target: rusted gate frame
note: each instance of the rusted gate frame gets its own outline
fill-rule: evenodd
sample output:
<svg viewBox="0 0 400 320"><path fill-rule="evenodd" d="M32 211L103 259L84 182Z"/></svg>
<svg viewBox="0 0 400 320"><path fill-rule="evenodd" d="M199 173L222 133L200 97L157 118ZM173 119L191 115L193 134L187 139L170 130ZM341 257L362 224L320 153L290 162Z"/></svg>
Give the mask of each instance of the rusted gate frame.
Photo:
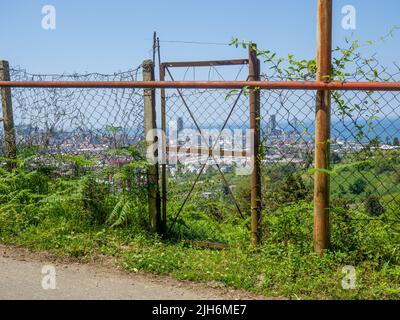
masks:
<svg viewBox="0 0 400 320"><path fill-rule="evenodd" d="M212 67L216 66L237 65L243 65L248 64L248 59L232 59L228 60L222 60L200 61L194 61L172 62L165 62L160 65L163 67Z"/></svg>
<svg viewBox="0 0 400 320"><path fill-rule="evenodd" d="M204 136L201 129L189 107L180 89L176 88L179 95L184 105L196 127L197 130L200 134L201 138L205 143L209 151L207 156L212 157L221 176L224 184L227 188L230 195L240 216L244 218L239 205L229 186L224 174L215 158L215 154L213 151L235 108L243 92L243 87L242 87L229 112L219 133L212 146L209 145ZM175 80L168 67L199 67L210 66L210 67L226 65L243 65L248 64L249 60L247 59L236 59L236 60L202 61L178 62L168 62L160 64L160 81L165 81L165 72L166 70L173 83ZM191 195L199 179L203 172L207 162L205 162L202 166L185 198L173 220L168 230L168 234L180 215L187 201ZM167 195L166 188L166 165L164 160L162 170L162 194L163 216L166 216ZM163 89L161 93L162 129L164 133L166 129L166 107L165 90ZM165 153L167 150L166 145L163 143Z"/></svg>
<svg viewBox="0 0 400 320"><path fill-rule="evenodd" d="M168 231L169 232L177 220L184 207L200 177L207 163L204 163L191 188L174 219ZM230 194L241 217L244 218L240 208L232 192L229 187L229 185L217 161L215 163L220 174L223 180L226 187L227 187ZM200 128L189 107L180 90L178 88L177 90L185 106L196 126L196 127L200 134L203 141L208 145L207 141L206 141ZM211 148L213 150L215 147L221 134L224 129L243 91L242 88L224 123L223 127L222 127L216 140ZM165 68L173 82L174 79L168 67ZM215 161L215 157L212 151L208 154L211 155ZM208 64L195 64L201 66L205 66ZM212 61L212 65L215 65ZM220 63L219 65L224 65Z"/></svg>

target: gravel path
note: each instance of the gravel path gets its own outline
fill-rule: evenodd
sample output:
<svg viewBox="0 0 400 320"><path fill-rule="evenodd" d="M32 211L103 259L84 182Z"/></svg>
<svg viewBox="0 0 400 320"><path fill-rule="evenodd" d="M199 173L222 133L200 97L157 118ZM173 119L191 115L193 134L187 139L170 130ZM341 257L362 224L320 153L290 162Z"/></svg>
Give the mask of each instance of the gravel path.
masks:
<svg viewBox="0 0 400 320"><path fill-rule="evenodd" d="M178 281L170 277L155 276L141 273L134 274L121 271L108 259L102 259L82 264L65 260L56 259L45 252L33 253L23 248L0 245L0 299L151 299L166 299L170 300L181 299L195 300L200 299L262 299L262 297L252 295L246 292L225 288L221 283L200 283L185 281ZM56 289L52 289L55 280ZM51 275L55 270L55 278Z"/></svg>

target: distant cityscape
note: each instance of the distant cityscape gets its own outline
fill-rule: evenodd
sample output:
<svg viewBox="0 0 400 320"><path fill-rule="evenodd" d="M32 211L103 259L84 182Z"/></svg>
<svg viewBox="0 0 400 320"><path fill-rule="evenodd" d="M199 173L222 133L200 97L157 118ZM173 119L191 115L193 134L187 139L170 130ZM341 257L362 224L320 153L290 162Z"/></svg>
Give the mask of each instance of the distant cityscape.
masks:
<svg viewBox="0 0 400 320"><path fill-rule="evenodd" d="M283 124L277 121L277 117L274 113L269 118L265 125L261 127L261 142L263 147L262 162L268 164L284 164L291 163L306 166L311 166L313 161L314 139L313 124L307 125L295 118ZM179 158L182 170L190 172L198 172L203 163L207 162L205 170L212 166L218 161L222 171L229 172L236 168L243 168L249 165L250 161L250 156L240 156L236 155L232 156L219 155L211 157L207 154L198 154L182 153ZM370 143L370 139L360 142L355 138L356 134L353 129L346 128L347 132L343 130L337 135L332 134L331 143L331 150L334 155L339 156L360 151ZM179 140L175 141L169 137L167 144L178 148L187 147L189 142L194 139L186 134L181 135L185 128L195 129L193 126L185 126L183 117L178 117L177 122L177 134ZM208 145L212 146L215 144L220 151L250 151L246 144L246 135L243 131L239 150L232 150L232 143L228 143L228 148L225 147L224 136L217 136L213 138L220 140L216 142L209 138ZM390 141L386 135L386 140L374 147L384 150L400 149L397 139ZM173 174L177 169L177 164L169 164L168 167ZM196 131L194 138L198 138L198 146L188 145L194 147L201 147L201 139ZM178 157L176 152L169 152L167 162L172 158ZM233 130L234 126L228 127ZM352 139L348 139L349 135Z"/></svg>
<svg viewBox="0 0 400 320"><path fill-rule="evenodd" d="M176 121L176 136L170 136L167 131L167 146L174 147L167 154L167 160L168 168L172 174L179 168L185 172L198 172L206 161L206 170L218 161L222 171L228 172L248 166L250 162L250 153L245 130L228 125L226 129L236 133L240 131L239 144L236 137L235 145L226 139L226 135L219 135L218 127L212 128L218 134L209 136L206 145L193 125L186 125L184 117L178 117ZM137 145L144 139L143 132L137 128L124 129L118 128L113 132L108 132L104 129L72 131L60 131L48 132L26 125L18 125L16 129L17 144L24 146L38 146L45 147L48 154L84 154L89 157L96 155L101 166L119 166L131 162L131 157L124 155L111 154L110 150L130 145ZM282 164L291 163L308 166L312 165L312 156L314 147L313 124L304 124L295 117L290 121L277 121L277 114L271 114L261 127L261 141L263 148L262 161L267 164ZM368 142L358 142L352 129L346 128L349 138L344 135L344 130L339 131L340 135L332 132L331 149L333 153L339 156L359 151L364 148ZM188 147L196 147L206 150L210 145L222 152L211 157L206 151L199 155L197 150L193 152L177 153L176 150L184 150ZM398 138L396 142L387 138L382 140L377 147L383 150L399 149ZM171 159L179 159L178 165ZM237 152L233 155L226 154L233 151Z"/></svg>

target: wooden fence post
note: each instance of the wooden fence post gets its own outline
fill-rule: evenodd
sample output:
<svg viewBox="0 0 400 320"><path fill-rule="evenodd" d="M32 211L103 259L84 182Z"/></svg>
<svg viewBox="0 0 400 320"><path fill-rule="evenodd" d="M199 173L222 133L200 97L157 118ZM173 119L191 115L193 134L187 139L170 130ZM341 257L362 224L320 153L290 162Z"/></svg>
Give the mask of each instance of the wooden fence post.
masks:
<svg viewBox="0 0 400 320"><path fill-rule="evenodd" d="M149 167L147 172L148 180L148 202L151 225L153 231L161 234L163 230L162 225L160 207L159 181L158 166L158 160L153 152L152 154L153 162ZM157 141L157 137L155 132L156 126L155 93L155 89L144 89L144 127L147 146L149 146ZM143 63L143 81L154 81L154 66L152 60L145 60Z"/></svg>
<svg viewBox="0 0 400 320"><path fill-rule="evenodd" d="M326 90L318 90L316 98L315 133L315 168L316 170L314 178L314 250L319 256L329 247L329 195L330 191L329 184L329 174L325 171L329 169L330 147L330 132L331 100L330 91ZM317 81L329 82L331 74L332 9L332 0L318 0L317 17Z"/></svg>
<svg viewBox="0 0 400 320"><path fill-rule="evenodd" d="M11 93L11 88L0 88L1 94L3 120L2 118L4 129L4 147L5 157L10 160L7 165L11 171L15 166L15 164L12 160L15 160L17 155L16 148L15 128L14 127L13 115ZM0 60L0 81L10 81L9 66L8 61Z"/></svg>
<svg viewBox="0 0 400 320"><path fill-rule="evenodd" d="M261 214L261 186L260 163L260 153L259 155L260 147L260 90L251 90L249 100L250 98L250 130L252 130L253 154L251 157L251 165L252 169L251 176L251 242L253 245L257 245L259 241L259 225ZM249 74L248 81L260 81L260 63L257 57L256 44L251 43L249 46Z"/></svg>

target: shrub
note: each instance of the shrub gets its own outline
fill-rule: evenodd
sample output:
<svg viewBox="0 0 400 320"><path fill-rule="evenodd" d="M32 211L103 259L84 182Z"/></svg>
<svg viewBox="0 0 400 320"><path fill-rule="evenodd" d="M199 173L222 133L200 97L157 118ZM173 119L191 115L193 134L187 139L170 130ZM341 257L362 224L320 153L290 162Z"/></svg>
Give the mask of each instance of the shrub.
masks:
<svg viewBox="0 0 400 320"><path fill-rule="evenodd" d="M366 199L365 204L365 208L366 212L372 216L378 216L384 213L386 210L381 204L379 198L375 195L369 195Z"/></svg>
<svg viewBox="0 0 400 320"><path fill-rule="evenodd" d="M313 210L312 205L301 200L299 203L280 207L271 213L263 215L263 227L265 235L265 241L277 244L282 244L286 246L290 244L295 245L302 250L309 252L312 248L312 237Z"/></svg>
<svg viewBox="0 0 400 320"><path fill-rule="evenodd" d="M240 180L236 185L234 192L235 198L236 198L241 209L245 212L250 212L251 194L251 189L250 176L243 176Z"/></svg>
<svg viewBox="0 0 400 320"><path fill-rule="evenodd" d="M356 181L349 186L349 192L355 195L359 195L363 192L364 192L367 185L366 181L364 179L358 178Z"/></svg>
<svg viewBox="0 0 400 320"><path fill-rule="evenodd" d="M95 177L89 176L84 179L83 183L82 194L82 199L83 207L89 214L89 219L91 223L96 224L104 224L107 218L108 214L106 203L106 198L109 193L108 191L108 187L102 182L97 181Z"/></svg>

